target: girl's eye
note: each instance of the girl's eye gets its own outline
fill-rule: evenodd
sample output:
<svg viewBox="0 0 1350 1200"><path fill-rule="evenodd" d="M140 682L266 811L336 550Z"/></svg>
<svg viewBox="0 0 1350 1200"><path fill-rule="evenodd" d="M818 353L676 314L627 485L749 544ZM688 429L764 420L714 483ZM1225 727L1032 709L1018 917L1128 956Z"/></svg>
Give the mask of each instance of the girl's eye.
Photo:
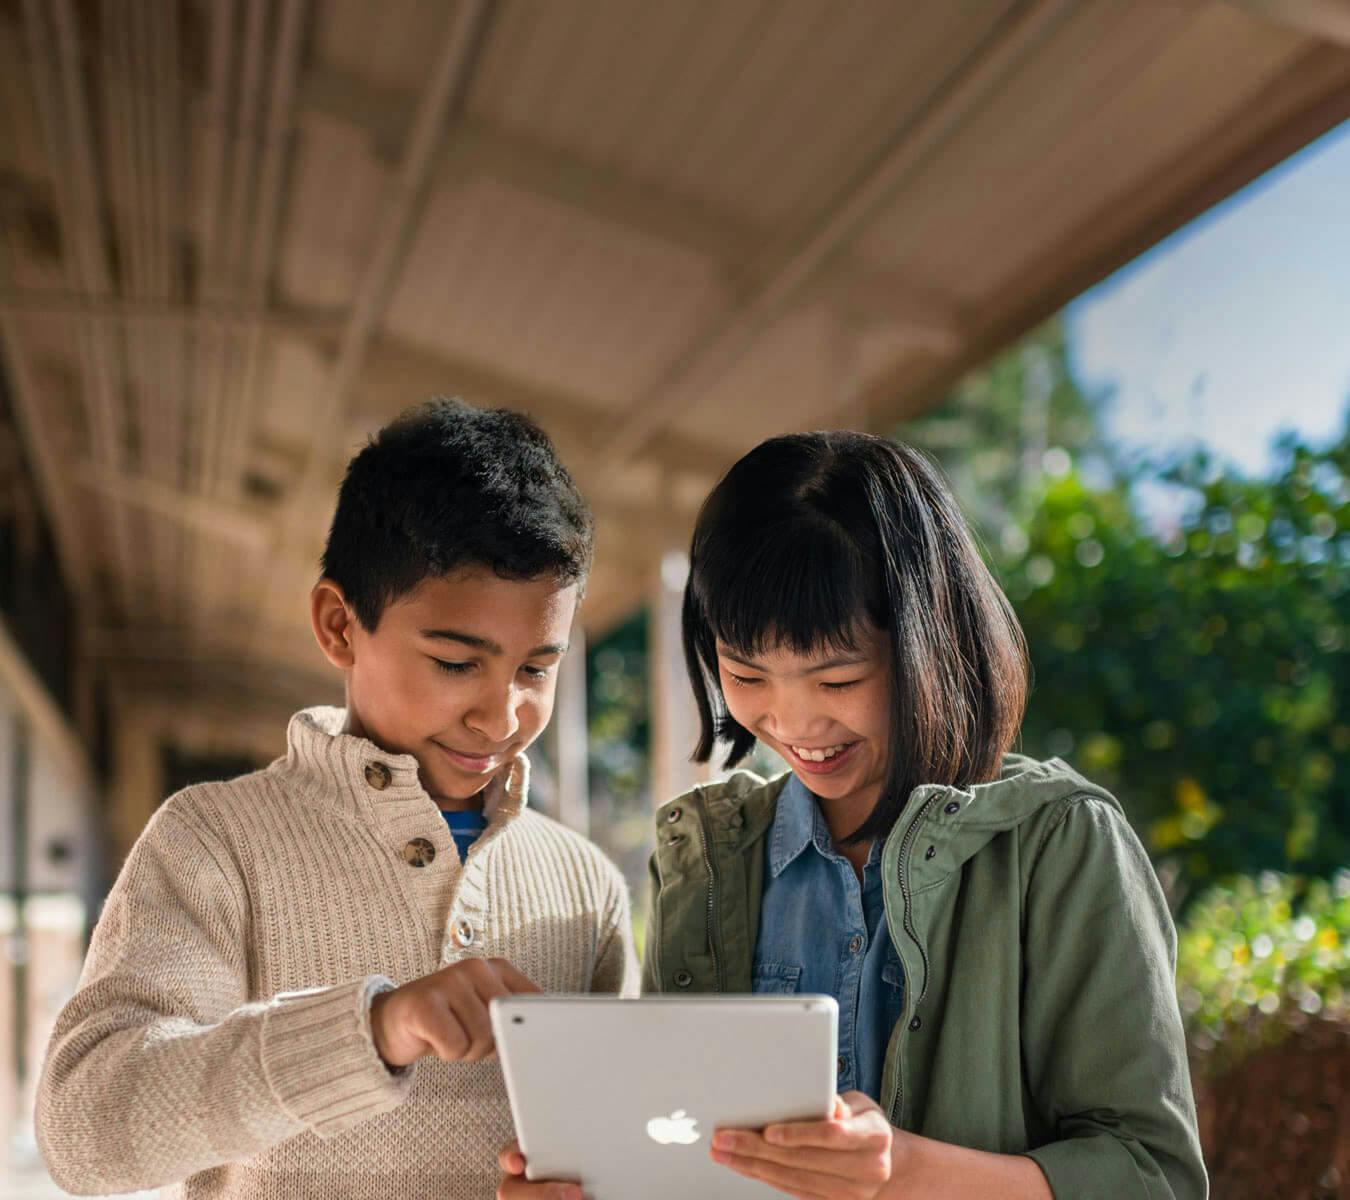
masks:
<svg viewBox="0 0 1350 1200"><path fill-rule="evenodd" d="M473 667L473 663L457 662L453 662L437 659L433 659L439 669L449 674L458 675L470 671Z"/></svg>
<svg viewBox="0 0 1350 1200"><path fill-rule="evenodd" d="M822 686L828 690L835 691L843 691L855 687L862 680L850 680L852 681L828 682L823 683Z"/></svg>
<svg viewBox="0 0 1350 1200"><path fill-rule="evenodd" d="M761 681L756 678L740 676L731 672L727 672L728 677L738 686L753 686Z"/></svg>

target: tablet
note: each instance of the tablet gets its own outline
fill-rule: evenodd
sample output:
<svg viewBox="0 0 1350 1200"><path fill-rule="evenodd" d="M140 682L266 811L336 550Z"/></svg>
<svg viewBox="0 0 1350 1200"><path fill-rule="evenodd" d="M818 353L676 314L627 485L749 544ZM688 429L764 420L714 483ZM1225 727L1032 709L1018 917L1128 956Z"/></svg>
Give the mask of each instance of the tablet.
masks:
<svg viewBox="0 0 1350 1200"><path fill-rule="evenodd" d="M518 1138L527 1160L528 1179L579 1181L588 1200L765 1200L782 1194L710 1160L710 1138L719 1126L758 1128L777 1121L826 1119L832 1110L836 1087L837 1004L826 995L654 997L631 1001L604 996L519 995L492 1000L491 1018Z"/></svg>

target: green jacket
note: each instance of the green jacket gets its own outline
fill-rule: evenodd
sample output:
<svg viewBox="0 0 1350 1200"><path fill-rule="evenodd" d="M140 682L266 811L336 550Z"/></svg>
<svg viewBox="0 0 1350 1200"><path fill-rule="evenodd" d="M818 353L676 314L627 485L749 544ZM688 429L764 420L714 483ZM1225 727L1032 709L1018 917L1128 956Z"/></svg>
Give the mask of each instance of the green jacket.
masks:
<svg viewBox="0 0 1350 1200"><path fill-rule="evenodd" d="M964 789L927 784L914 790L882 850L886 922L904 968L904 1008L887 1045L881 1104L897 1127L961 1146L1005 1153L1027 1153L1039 1163L1057 1198L1204 1198L1207 1189L1175 987L1175 930L1151 865L1115 799L1056 758L1044 763L1009 754L998 780ZM767 781L742 771L723 782L699 787L659 809L643 982L645 992L749 992L764 878L764 843L786 775Z"/></svg>

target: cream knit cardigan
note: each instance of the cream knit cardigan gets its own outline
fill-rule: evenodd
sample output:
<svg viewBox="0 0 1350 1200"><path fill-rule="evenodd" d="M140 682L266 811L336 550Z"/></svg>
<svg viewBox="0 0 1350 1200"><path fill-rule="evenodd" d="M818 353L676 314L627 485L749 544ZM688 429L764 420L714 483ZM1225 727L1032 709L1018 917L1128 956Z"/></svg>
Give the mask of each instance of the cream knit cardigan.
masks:
<svg viewBox="0 0 1350 1200"><path fill-rule="evenodd" d="M503 957L549 992L637 992L627 890L619 870L587 840L525 807L529 763L521 756L484 805L489 824L462 867L440 811L420 785L413 756L386 754L370 741L341 733L345 710L313 707L290 719L287 755L251 776L189 788L166 801L140 836L107 900L76 993L58 1017L39 1087L36 1122L42 1151L55 1181L71 1192L94 1194L165 1186L172 1197L265 1200L488 1199L497 1187L496 1150L514 1135L498 1061L451 1065L432 1058L392 1073L373 1050L368 1003L379 991L470 956ZM410 862L427 858L403 848L418 837L432 843L435 858L420 868Z"/></svg>

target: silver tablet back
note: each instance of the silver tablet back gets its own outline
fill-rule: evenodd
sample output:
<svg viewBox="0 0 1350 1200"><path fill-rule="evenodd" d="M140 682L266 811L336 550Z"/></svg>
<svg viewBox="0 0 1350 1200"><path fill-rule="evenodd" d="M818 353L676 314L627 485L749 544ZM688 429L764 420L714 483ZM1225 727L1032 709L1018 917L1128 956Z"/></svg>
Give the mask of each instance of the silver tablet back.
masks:
<svg viewBox="0 0 1350 1200"><path fill-rule="evenodd" d="M836 1076L837 1004L826 995L641 998L531 996L502 997L491 1004L491 1015L514 1118L531 1179L579 1180L589 1200L766 1200L781 1194L710 1160L711 1134L721 1126L757 1128L776 1121L824 1119L832 1109Z"/></svg>

